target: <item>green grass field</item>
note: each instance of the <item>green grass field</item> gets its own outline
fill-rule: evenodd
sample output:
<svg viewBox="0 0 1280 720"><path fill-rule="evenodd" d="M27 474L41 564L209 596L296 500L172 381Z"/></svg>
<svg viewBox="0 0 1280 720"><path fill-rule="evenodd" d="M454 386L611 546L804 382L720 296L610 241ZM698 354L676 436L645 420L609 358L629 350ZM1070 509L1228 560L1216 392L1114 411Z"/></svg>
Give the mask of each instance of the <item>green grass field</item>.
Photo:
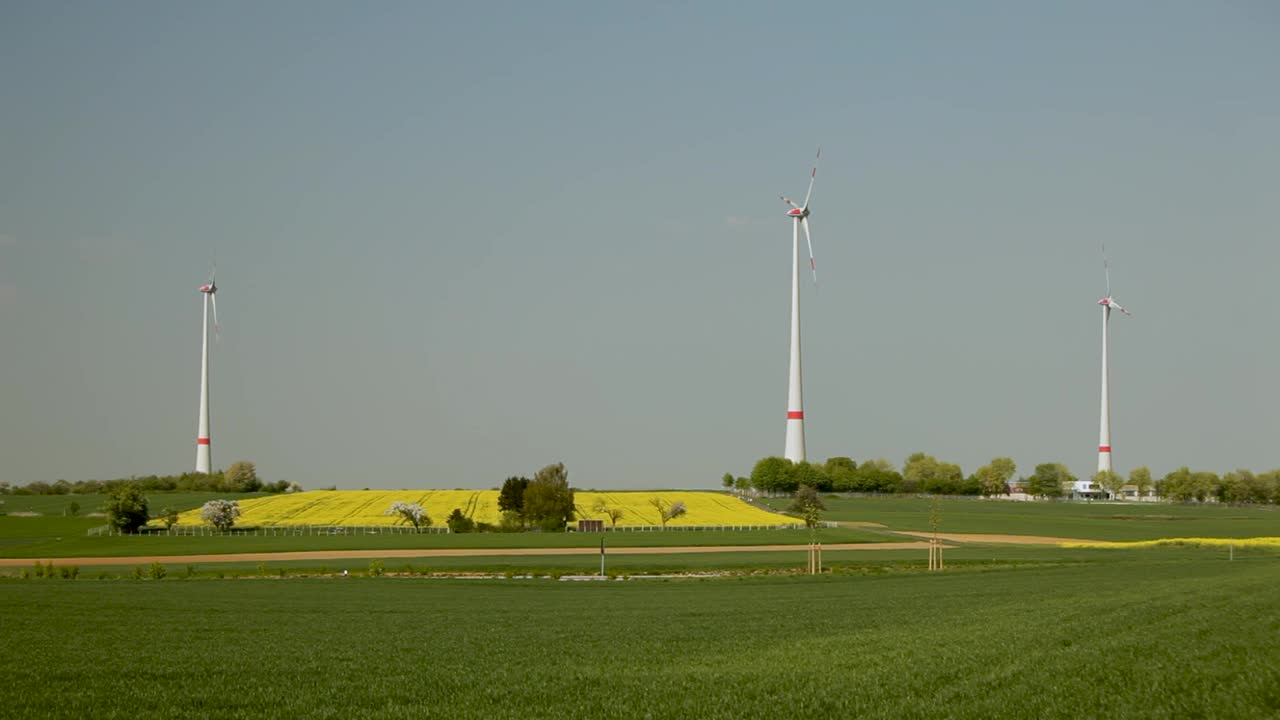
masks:
<svg viewBox="0 0 1280 720"><path fill-rule="evenodd" d="M1228 563L1221 555L1153 551L1112 554L1113 560L990 571L594 583L390 578L207 581L0 581L0 614L6 650L0 657L0 705L9 718L417 718L642 717L771 718L782 716L888 718L1273 717L1280 713L1279 564L1274 554Z"/></svg>
<svg viewBox="0 0 1280 720"><path fill-rule="evenodd" d="M0 512L12 514L18 512L35 512L44 515L62 515L67 512L73 502L79 505L80 515L99 512L107 496L99 494L78 495L68 494L64 495L5 495L1 497ZM166 506L182 511L198 507L211 499L235 499L240 500L264 496L268 493L173 492L169 493L147 493L151 514L156 516ZM99 520L99 525L105 521Z"/></svg>
<svg viewBox="0 0 1280 720"><path fill-rule="evenodd" d="M1145 540L1169 537L1245 537L1280 536L1280 508L1269 506L1184 505L1155 503L1018 502L975 498L947 497L941 500L942 516L940 531L948 533L989 533L1031 535L1099 540ZM874 522L893 530L925 532L929 530L929 498L914 496L882 496L878 497L823 497L827 509L822 519L846 522ZM760 502L776 509L784 508L792 501L788 498L772 498Z"/></svg>

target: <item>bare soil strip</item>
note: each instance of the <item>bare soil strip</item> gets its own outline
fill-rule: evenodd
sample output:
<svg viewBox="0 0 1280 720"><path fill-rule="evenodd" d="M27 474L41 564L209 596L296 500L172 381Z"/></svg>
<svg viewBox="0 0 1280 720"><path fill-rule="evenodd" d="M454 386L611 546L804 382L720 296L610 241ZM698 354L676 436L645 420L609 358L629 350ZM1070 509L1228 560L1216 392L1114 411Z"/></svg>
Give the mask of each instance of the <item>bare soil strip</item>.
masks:
<svg viewBox="0 0 1280 720"><path fill-rule="evenodd" d="M982 543L1028 545L1056 545L1062 543L1084 543L1097 541L1069 538L1021 535L985 534L962 534L940 533L936 536L942 540L949 542L966 543ZM895 534L924 538L932 538L933 534L926 532L915 532L895 531Z"/></svg>
<svg viewBox="0 0 1280 720"><path fill-rule="evenodd" d="M597 555L601 551L594 547L576 548L493 548L353 550L339 551L298 551L231 554L212 554L57 558L0 558L0 567L28 566L38 561L66 565L89 566L146 564L205 563L271 561L448 557ZM804 552L806 545L756 545L752 546L691 546L612 548L606 552L610 555L651 555L750 552ZM928 548L928 542L911 542L832 544L823 545L825 551L860 550L923 550Z"/></svg>

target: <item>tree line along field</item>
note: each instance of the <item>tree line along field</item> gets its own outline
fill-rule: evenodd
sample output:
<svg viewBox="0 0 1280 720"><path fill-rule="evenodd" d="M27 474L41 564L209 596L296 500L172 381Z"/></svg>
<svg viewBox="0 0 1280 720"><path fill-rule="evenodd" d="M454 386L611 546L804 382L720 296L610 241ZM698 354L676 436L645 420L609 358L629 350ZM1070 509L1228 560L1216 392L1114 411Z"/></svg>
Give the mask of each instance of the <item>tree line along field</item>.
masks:
<svg viewBox="0 0 1280 720"><path fill-rule="evenodd" d="M1153 553L1125 559L978 573L931 573L595 583L355 577L288 581L0 582L0 608L7 651L0 655L0 704L10 718L403 718L650 717L769 718L780 717L1175 717L1256 718L1280 714L1279 566L1274 555L1243 561Z"/></svg>

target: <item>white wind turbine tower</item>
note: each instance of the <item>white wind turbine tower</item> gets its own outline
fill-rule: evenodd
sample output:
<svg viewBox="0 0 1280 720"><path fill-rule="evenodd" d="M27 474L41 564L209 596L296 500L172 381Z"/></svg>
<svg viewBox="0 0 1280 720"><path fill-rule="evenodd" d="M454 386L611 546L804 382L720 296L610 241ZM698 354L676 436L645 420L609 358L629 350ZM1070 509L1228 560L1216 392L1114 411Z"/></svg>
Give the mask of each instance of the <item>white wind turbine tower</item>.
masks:
<svg viewBox="0 0 1280 720"><path fill-rule="evenodd" d="M1109 276L1109 268L1104 245L1103 250L1104 272L1106 276L1106 296L1098 301L1103 310L1101 393L1100 430L1098 456L1098 471L1112 471L1109 411L1108 353L1109 321L1112 308L1118 310L1126 315L1132 315L1112 298Z"/></svg>
<svg viewBox="0 0 1280 720"><path fill-rule="evenodd" d="M203 296L201 370L196 465L195 472L207 474L211 472L210 421L209 400L209 370L208 324L210 307L212 304L215 338L218 331L216 300L217 287L215 282L216 265L211 273L209 284L201 285L199 289Z"/></svg>
<svg viewBox="0 0 1280 720"><path fill-rule="evenodd" d="M809 186L802 205L798 206L784 195L780 197L790 208L787 213L793 220L792 285L789 384L785 448L784 457L794 463L806 460L802 381L800 329L799 258L799 238L802 228L808 246L811 269L816 286L816 271L808 222L810 199L816 177L816 168L820 152L819 148L811 174Z"/></svg>

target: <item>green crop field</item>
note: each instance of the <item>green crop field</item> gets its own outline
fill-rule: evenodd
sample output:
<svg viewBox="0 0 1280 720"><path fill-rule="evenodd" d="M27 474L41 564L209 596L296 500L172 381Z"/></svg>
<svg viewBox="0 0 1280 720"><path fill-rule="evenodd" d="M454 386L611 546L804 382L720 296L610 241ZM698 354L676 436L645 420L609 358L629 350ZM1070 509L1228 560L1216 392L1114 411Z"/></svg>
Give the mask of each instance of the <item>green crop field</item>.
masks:
<svg viewBox="0 0 1280 720"><path fill-rule="evenodd" d="M0 557L13 558L45 557L49 558L195 554L222 554L322 550L364 550L418 548L530 548L599 547L602 535L581 533L394 534L390 533L322 535L240 535L194 536L158 534L102 537L86 535L87 530L100 524L92 519L0 517ZM811 535L805 530L697 531L671 531L607 533L607 543L614 547L640 547L784 544L807 544ZM834 528L821 530L817 536L824 543L875 543L896 539L854 528Z"/></svg>
<svg viewBox="0 0 1280 720"><path fill-rule="evenodd" d="M1158 503L1021 502L960 497L941 498L941 532L1014 534L1101 540L1146 540L1170 537L1247 537L1280 536L1280 508L1269 506L1186 505ZM844 497L823 497L827 509L822 519L844 522L872 522L893 530L925 532L929 530L930 499L918 496ZM771 498L761 503L782 509L792 501L788 498Z"/></svg>
<svg viewBox="0 0 1280 720"><path fill-rule="evenodd" d="M642 717L773 718L782 716L886 718L1270 717L1280 713L1279 562L1274 553L1228 563L1220 554L1121 552L1112 560L991 571L587 583L544 580L449 580L389 577L276 580L0 581L0 614L6 651L0 655L0 704L8 718L415 718Z"/></svg>

